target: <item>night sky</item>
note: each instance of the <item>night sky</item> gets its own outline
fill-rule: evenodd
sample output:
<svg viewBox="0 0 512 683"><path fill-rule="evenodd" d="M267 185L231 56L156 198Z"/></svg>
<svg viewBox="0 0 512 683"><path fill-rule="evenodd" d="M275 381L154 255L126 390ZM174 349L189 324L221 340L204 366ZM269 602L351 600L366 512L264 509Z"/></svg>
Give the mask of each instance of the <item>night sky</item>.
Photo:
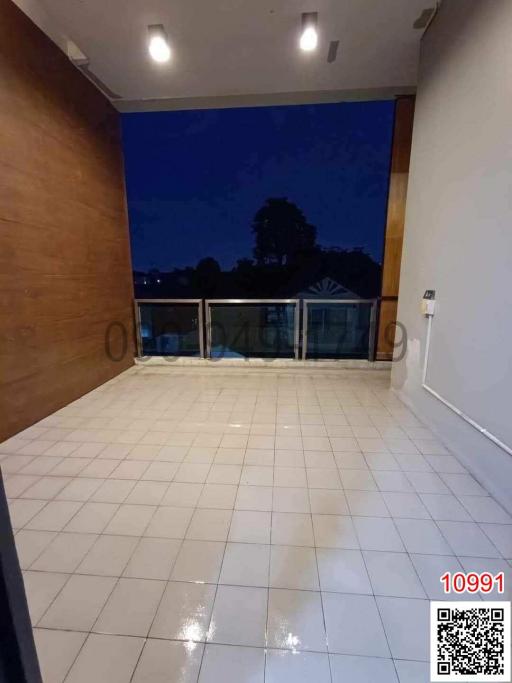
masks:
<svg viewBox="0 0 512 683"><path fill-rule="evenodd" d="M326 247L363 247L380 263L382 254L394 106L392 101L124 114L122 120L133 263L136 270L146 270L153 267L166 271L176 267L193 266L203 257L214 256L225 270L231 268L239 258L252 256L253 237L250 230L254 215L268 197L286 197L302 209L308 221L317 227L317 242Z"/></svg>

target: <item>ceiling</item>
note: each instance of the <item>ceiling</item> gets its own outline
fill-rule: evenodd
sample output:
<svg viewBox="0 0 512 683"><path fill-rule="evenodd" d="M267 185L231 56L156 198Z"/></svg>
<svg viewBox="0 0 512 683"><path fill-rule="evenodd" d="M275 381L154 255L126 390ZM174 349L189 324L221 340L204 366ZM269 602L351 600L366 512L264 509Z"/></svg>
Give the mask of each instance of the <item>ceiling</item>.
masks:
<svg viewBox="0 0 512 683"><path fill-rule="evenodd" d="M375 98L414 91L416 80L419 46L422 30L414 29L413 24L425 8L434 5L432 0L171 0L17 0L17 4L61 47L70 39L89 58L89 70L117 96L113 103L122 110L185 108L192 106L226 106L243 103L261 104L279 102L326 101L361 98ZM147 53L147 27L151 24L164 24L173 52L173 60L163 65L152 62ZM301 12L318 11L319 47L314 53L302 53L297 46ZM330 40L340 40L338 54L335 63L326 62Z"/></svg>

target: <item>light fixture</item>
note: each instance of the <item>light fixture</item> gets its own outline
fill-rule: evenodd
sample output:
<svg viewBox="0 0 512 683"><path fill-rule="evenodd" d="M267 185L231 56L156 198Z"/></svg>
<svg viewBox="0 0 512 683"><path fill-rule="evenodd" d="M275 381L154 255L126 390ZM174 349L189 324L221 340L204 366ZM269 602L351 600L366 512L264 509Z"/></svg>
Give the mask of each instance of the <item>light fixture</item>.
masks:
<svg viewBox="0 0 512 683"><path fill-rule="evenodd" d="M310 52L316 49L318 42L318 34L317 30L318 16L318 12L302 13L302 31L299 43L300 48L304 51Z"/></svg>
<svg viewBox="0 0 512 683"><path fill-rule="evenodd" d="M152 25L148 26L149 41L148 48L149 53L153 60L159 63L167 62L170 58L171 52L166 32L162 24Z"/></svg>

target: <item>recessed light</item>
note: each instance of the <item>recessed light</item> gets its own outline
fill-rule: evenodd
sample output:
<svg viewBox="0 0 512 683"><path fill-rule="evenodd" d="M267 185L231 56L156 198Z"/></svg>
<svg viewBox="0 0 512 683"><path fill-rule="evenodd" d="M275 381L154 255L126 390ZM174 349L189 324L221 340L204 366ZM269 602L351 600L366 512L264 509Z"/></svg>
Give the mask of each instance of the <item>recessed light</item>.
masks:
<svg viewBox="0 0 512 683"><path fill-rule="evenodd" d="M159 63L164 63L170 60L171 55L171 51L165 30L162 24L152 25L148 26L149 41L148 48L149 53L153 60Z"/></svg>
<svg viewBox="0 0 512 683"><path fill-rule="evenodd" d="M318 44L318 33L317 29L318 17L318 12L311 12L301 14L302 22L302 31L299 42L299 45L302 50L309 52L315 50Z"/></svg>

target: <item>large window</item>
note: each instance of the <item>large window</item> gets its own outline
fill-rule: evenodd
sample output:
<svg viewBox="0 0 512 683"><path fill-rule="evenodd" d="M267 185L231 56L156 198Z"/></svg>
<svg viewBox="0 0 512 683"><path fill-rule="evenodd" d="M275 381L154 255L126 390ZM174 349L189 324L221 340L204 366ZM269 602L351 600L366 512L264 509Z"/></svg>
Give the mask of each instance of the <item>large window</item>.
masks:
<svg viewBox="0 0 512 683"><path fill-rule="evenodd" d="M394 106L391 101L130 114L122 117L135 288L138 298L335 298L340 299L371 298L379 295ZM313 327L324 325L331 312L314 313Z"/></svg>

